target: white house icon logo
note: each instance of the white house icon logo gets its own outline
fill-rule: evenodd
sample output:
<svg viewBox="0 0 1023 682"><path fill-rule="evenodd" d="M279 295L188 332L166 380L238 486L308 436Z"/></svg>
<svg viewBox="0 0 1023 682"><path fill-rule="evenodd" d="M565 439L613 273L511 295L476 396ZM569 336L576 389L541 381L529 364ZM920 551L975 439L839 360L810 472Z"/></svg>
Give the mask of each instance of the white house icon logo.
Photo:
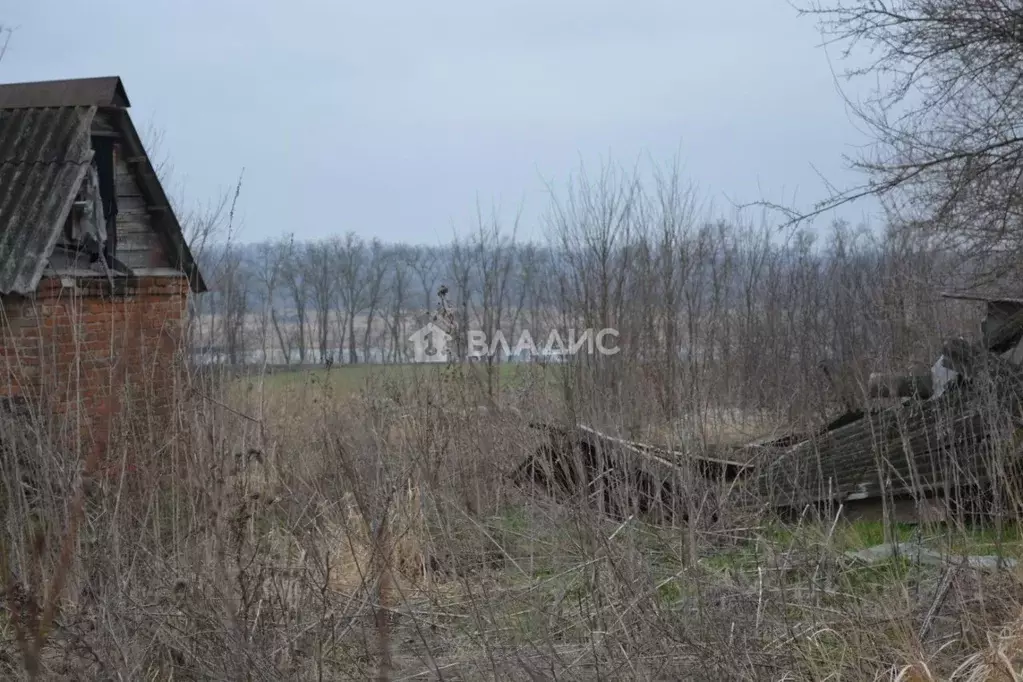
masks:
<svg viewBox="0 0 1023 682"><path fill-rule="evenodd" d="M413 345L414 362L444 362L448 360L447 345L453 337L431 321L411 335L408 340Z"/></svg>

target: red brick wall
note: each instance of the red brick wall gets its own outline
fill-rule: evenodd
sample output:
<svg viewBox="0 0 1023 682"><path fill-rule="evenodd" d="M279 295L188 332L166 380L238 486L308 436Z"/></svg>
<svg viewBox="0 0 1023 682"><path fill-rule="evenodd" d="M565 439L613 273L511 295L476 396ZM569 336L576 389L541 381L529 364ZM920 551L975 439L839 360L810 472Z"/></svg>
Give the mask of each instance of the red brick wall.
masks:
<svg viewBox="0 0 1023 682"><path fill-rule="evenodd" d="M55 418L50 421L61 430L63 439L82 454L105 452L114 418L127 414L158 421L168 415L172 404L182 326L186 312L188 285L186 278L152 277L135 279L127 289L111 294L106 280L76 279L73 286L64 287L60 278L44 278L34 296L5 296L0 302L0 395L23 396Z"/></svg>

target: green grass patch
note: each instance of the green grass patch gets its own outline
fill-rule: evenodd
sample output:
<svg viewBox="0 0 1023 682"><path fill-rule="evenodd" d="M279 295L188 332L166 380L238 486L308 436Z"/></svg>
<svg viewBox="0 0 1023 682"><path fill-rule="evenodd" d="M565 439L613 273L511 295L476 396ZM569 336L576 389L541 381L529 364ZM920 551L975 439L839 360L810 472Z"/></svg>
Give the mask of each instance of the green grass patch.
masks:
<svg viewBox="0 0 1023 682"><path fill-rule="evenodd" d="M755 572L757 568L762 562L762 558L755 544L751 543L742 547L719 552L703 557L700 561L703 566L715 572L730 575L738 573L750 573Z"/></svg>
<svg viewBox="0 0 1023 682"><path fill-rule="evenodd" d="M1001 529L990 526L972 528L950 534L947 542L943 543L952 553L968 555L997 555L1019 559L1023 559L1023 531L1017 523L1005 523Z"/></svg>
<svg viewBox="0 0 1023 682"><path fill-rule="evenodd" d="M887 530L890 537L886 538L885 524L880 521L861 521L839 523L836 528L834 540L836 548L844 550L856 550L884 544L886 541L907 542L919 536L919 531L917 526L899 523L889 525Z"/></svg>
<svg viewBox="0 0 1023 682"><path fill-rule="evenodd" d="M659 584L657 588L657 597L661 604L665 606L673 606L678 604L687 598L692 597L695 591L692 587L686 589L684 584L680 578L672 576Z"/></svg>

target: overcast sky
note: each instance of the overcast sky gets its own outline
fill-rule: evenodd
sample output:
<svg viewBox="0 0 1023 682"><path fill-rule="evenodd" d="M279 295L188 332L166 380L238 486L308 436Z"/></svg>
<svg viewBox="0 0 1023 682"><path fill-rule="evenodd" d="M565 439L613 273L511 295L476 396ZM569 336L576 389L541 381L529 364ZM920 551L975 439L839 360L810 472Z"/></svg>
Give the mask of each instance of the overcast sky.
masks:
<svg viewBox="0 0 1023 682"><path fill-rule="evenodd" d="M194 202L210 199L245 171L240 206L246 239L257 240L289 231L308 238L352 230L389 241L436 243L469 226L477 197L510 213L524 201L524 235L538 234L535 217L547 204L544 179L563 184L582 162L591 170L608 158L631 166L641 154L666 163L678 152L687 174L723 212L732 201L797 199L805 205L825 192L815 168L836 184L859 179L844 170L841 157L863 141L844 109L813 22L799 16L786 0L736 0L726 3L669 0L485 0L383 1L153 0L141 1L0 0L0 20L15 29L0 75L4 82L107 75L122 76L138 128L153 124L163 132L162 147L174 164L175 192ZM870 206L847 208L841 216L860 223Z"/></svg>

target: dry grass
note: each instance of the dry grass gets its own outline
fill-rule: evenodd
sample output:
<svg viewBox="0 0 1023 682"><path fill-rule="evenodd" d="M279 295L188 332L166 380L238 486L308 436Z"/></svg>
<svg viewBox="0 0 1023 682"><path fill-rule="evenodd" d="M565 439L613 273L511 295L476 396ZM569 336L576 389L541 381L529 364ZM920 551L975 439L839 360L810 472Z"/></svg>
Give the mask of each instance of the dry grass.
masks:
<svg viewBox="0 0 1023 682"><path fill-rule="evenodd" d="M5 679L23 678L34 665L45 679L524 679L662 679L943 680L1018 679L1023 662L1022 577L1014 572L951 571L900 560L864 568L845 557L848 549L872 543L883 533L875 527L806 522L789 525L739 509L693 521L687 529L600 518L581 505L559 504L511 485L506 475L537 443L514 412L547 411L550 394L543 383L519 385L501 396L507 409L498 412L477 410L485 395L474 378L454 372L398 383L383 381L340 396L329 383L305 387L302 394L253 388L182 400L171 434L135 430L123 433L120 448L138 455L136 472L90 484L63 591L51 592L72 510L67 503L80 477L57 449L37 449L32 458L5 456L3 554L10 584L0 631L0 668ZM59 608L33 662L33 613L49 602ZM32 495L16 481L26 478L53 484Z"/></svg>

